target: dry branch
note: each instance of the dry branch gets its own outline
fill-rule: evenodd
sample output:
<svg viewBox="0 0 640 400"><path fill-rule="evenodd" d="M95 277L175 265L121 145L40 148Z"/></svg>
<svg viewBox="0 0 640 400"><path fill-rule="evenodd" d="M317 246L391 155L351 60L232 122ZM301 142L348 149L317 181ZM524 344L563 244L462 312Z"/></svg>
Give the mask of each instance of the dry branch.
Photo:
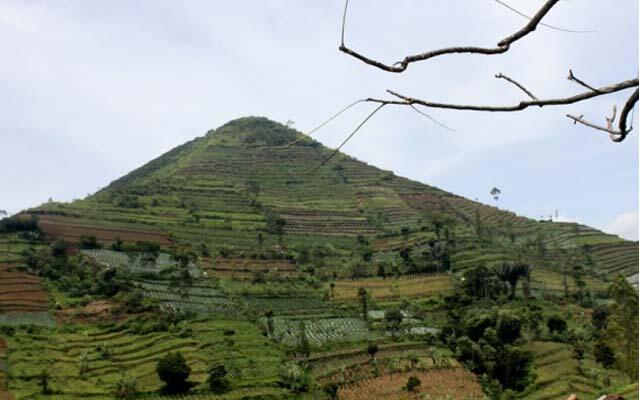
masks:
<svg viewBox="0 0 640 400"><path fill-rule="evenodd" d="M570 68L569 73L569 74L567 77L568 80L575 82L584 87L597 92L597 89L594 88L578 78L574 75L572 70Z"/></svg>
<svg viewBox="0 0 640 400"><path fill-rule="evenodd" d="M494 76L499 79L503 79L515 85L516 86L528 95L531 99L536 100L537 100L537 97L535 96L528 90L522 85L516 81L501 73L499 73Z"/></svg>
<svg viewBox="0 0 640 400"><path fill-rule="evenodd" d="M419 105L430 108L437 108L459 110L477 111L498 112L513 112L520 111L533 106L544 107L544 106L567 105L572 104L603 95L617 92L638 86L638 78L609 85L593 90L568 97L551 99L539 99L522 101L518 104L502 106L456 104L435 102L409 97L387 89L388 93L402 100L398 101L370 98L366 101L387 104L408 105Z"/></svg>
<svg viewBox="0 0 640 400"><path fill-rule="evenodd" d="M480 54L491 55L504 53L509 50L510 45L536 30L537 26L544 17L560 0L548 0L535 14L524 27L499 41L495 47L455 46L430 51L419 54L407 56L401 61L397 62L392 65L388 65L370 58L353 50L345 45L344 38L348 0L346 0L343 16L341 44L339 50L354 57L365 63L386 71L391 72L400 73L406 70L409 64L416 62L423 61L440 56L448 54Z"/></svg>

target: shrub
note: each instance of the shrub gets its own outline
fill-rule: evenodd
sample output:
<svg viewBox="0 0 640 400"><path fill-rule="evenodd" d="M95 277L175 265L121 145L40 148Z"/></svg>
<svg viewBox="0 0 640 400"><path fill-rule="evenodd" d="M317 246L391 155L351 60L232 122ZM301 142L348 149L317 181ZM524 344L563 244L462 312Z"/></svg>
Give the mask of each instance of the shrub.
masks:
<svg viewBox="0 0 640 400"><path fill-rule="evenodd" d="M337 395L339 387L339 385L335 382L328 382L330 383L326 383L323 387L323 390L331 400L336 400L338 399Z"/></svg>
<svg viewBox="0 0 640 400"><path fill-rule="evenodd" d="M95 236L91 236L81 235L79 245L81 249L98 249L102 247Z"/></svg>
<svg viewBox="0 0 640 400"><path fill-rule="evenodd" d="M548 318L547 323L547 328L550 330L548 331L552 334L556 334L554 333L560 334L565 332L567 328L567 324L565 320L561 317L557 315L553 315Z"/></svg>
<svg viewBox="0 0 640 400"><path fill-rule="evenodd" d="M215 364L209 368L208 373L208 378L207 380L210 390L215 393L221 393L227 390L229 386L229 383L226 377L227 373L226 367L222 364Z"/></svg>
<svg viewBox="0 0 640 400"><path fill-rule="evenodd" d="M374 343L369 343L367 347L367 352L372 359L374 359L379 349L377 345Z"/></svg>
<svg viewBox="0 0 640 400"><path fill-rule="evenodd" d="M284 386L288 388L292 391L298 393L305 392L308 390L310 383L310 379L306 371L295 362L288 362L283 365L280 371L280 377Z"/></svg>
<svg viewBox="0 0 640 400"><path fill-rule="evenodd" d="M606 342L602 340L598 340L594 345L594 354L596 361L603 365L607 369L612 367L616 361L615 354L613 350Z"/></svg>
<svg viewBox="0 0 640 400"><path fill-rule="evenodd" d="M609 314L609 308L605 305L599 305L593 309L591 318L591 322L594 328L599 331L607 328L607 321Z"/></svg>
<svg viewBox="0 0 640 400"><path fill-rule="evenodd" d="M170 393L180 393L188 391L189 387L187 380L190 374L191 368L187 364L185 359L180 352L169 352L159 360L156 367L156 371L159 377L165 384L164 391Z"/></svg>
<svg viewBox="0 0 640 400"><path fill-rule="evenodd" d="M409 377L405 387L406 390L410 392L414 392L419 386L420 388L421 383L420 379L414 376L410 376L412 377Z"/></svg>
<svg viewBox="0 0 640 400"><path fill-rule="evenodd" d="M123 373L119 379L116 383L115 392L114 394L117 399L129 399L134 398L137 392L136 381L135 377L128 376Z"/></svg>

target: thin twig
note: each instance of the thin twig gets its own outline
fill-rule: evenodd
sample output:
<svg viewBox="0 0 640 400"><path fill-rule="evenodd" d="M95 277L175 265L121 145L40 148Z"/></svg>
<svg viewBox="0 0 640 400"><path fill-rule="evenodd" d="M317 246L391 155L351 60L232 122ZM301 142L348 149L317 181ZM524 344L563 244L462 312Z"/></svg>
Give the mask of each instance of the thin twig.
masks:
<svg viewBox="0 0 640 400"><path fill-rule="evenodd" d="M382 108L387 104L380 104L377 108L366 117L356 128L333 152L331 155L321 162L318 166L313 169L310 173L313 173L323 166L336 155L339 151L358 131L368 120Z"/></svg>
<svg viewBox="0 0 640 400"><path fill-rule="evenodd" d="M428 114L420 110L416 107L414 105L410 104L409 106L415 111L420 114L426 117L438 125L450 131L455 132L455 130L443 124Z"/></svg>
<svg viewBox="0 0 640 400"><path fill-rule="evenodd" d="M597 30L574 30L563 28L558 27L548 24L540 22L539 25L544 26L551 29L564 32L573 33L593 33ZM509 5L499 0L493 0L497 3L503 6L521 16L530 20L532 18L527 15L523 13Z"/></svg>
<svg viewBox="0 0 640 400"><path fill-rule="evenodd" d="M299 137L292 141L281 147L285 148L290 146L302 140L307 137L311 136L315 132L323 127L343 113L352 107L362 102L366 102L366 99L360 99L350 104L342 109L318 126L305 134L301 134Z"/></svg>
<svg viewBox="0 0 640 400"><path fill-rule="evenodd" d="M574 124L577 123L587 126L591 128L609 133L611 135L620 135L620 132L616 130L611 128L598 125L584 120L583 116L576 116L569 114L565 115L574 121Z"/></svg>
<svg viewBox="0 0 640 400"><path fill-rule="evenodd" d="M342 21L341 36L341 46L344 46L345 26L346 24L346 17L349 0L345 0L345 4Z"/></svg>
<svg viewBox="0 0 640 400"><path fill-rule="evenodd" d="M613 124L615 120L617 111L616 105L613 105L612 117L605 117L606 123L607 121L607 126L609 129L613 129Z"/></svg>
<svg viewBox="0 0 640 400"><path fill-rule="evenodd" d="M462 53L471 54L483 54L488 55L499 54L507 52L512 44L534 31L545 15L557 4L559 0L547 0L545 4L535 14L524 27L499 41L495 47L455 46L426 52L419 54L407 56L402 60L392 65L388 65L370 58L351 49L344 44L344 36L339 50L354 57L365 63L386 71L391 72L400 73L406 70L409 64L420 61L424 61L433 58L447 54L458 54ZM343 25L342 27L343 33L346 22L346 3L343 17Z"/></svg>
<svg viewBox="0 0 640 400"><path fill-rule="evenodd" d="M613 108L613 114L611 118L606 117L607 127L601 126L584 120L582 115L578 117L568 114L567 117L573 120L574 124L579 123L594 129L609 133L611 140L615 142L622 142L633 128L631 125L628 129L626 123L628 115L633 109L638 100L639 91L636 89L629 98L625 104L621 113L619 125L617 130L612 127L613 122L616 116L616 107Z"/></svg>
<svg viewBox="0 0 640 400"><path fill-rule="evenodd" d="M570 68L569 73L569 74L567 77L568 80L575 82L582 86L596 92L599 91L578 78L574 75L572 70Z"/></svg>
<svg viewBox="0 0 640 400"><path fill-rule="evenodd" d="M528 95L531 99L536 100L537 100L537 97L535 96L521 84L507 76L501 73L499 73L494 76L499 79L503 79L515 85L516 86Z"/></svg>

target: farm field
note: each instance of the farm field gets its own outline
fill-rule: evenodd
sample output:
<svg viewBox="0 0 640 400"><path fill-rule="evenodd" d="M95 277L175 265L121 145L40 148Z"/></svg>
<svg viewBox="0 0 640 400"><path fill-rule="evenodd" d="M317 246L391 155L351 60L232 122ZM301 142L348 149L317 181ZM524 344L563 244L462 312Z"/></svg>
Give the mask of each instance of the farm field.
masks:
<svg viewBox="0 0 640 400"><path fill-rule="evenodd" d="M340 399L348 400L371 399L389 399L393 400L426 398L433 399L479 400L485 398L482 390L476 379L472 374L461 368L454 369L432 369L421 371L389 374L378 378L369 379L339 388L338 394ZM404 388L410 376L415 376L421 381L421 385L416 389L415 393L409 393Z"/></svg>
<svg viewBox="0 0 640 400"><path fill-rule="evenodd" d="M566 344L554 342L533 342L528 347L534 354L534 361L536 369L536 376L535 389L524 394L522 398L541 400L548 400L560 398L568 393L574 393L581 398L598 398L599 394L608 392L604 383L604 373L608 374L613 387L620 385L624 379L618 371L604 371L595 362L592 355L587 353L581 366L572 356L572 347Z"/></svg>
<svg viewBox="0 0 640 400"><path fill-rule="evenodd" d="M310 318L306 320L298 320L290 318L275 317L274 320L274 327L273 338L277 341L289 346L293 346L297 344L299 340L301 330L300 323L305 323L306 334L311 345L317 348L319 348L330 343L351 342L359 342L379 337L379 333L374 332L369 329L364 321L360 318Z"/></svg>
<svg viewBox="0 0 640 400"><path fill-rule="evenodd" d="M619 274L631 280L638 274L638 244L583 225L532 219L393 174L341 153L313 174L303 173L333 151L287 126L255 116L232 121L168 152L83 199L67 203L51 201L0 221L0 334L9 350L0 351L0 400L8 387L14 399L112 399L117 382L134 377L139 399L177 400L200 399L331 399L331 390L337 390L340 399L481 399L483 386L487 394L517 387L516 399L564 399L573 392L588 400L607 390L631 394L638 384L624 378L617 364L606 370L593 359L594 337L603 335L619 358L619 338L605 324L607 318L634 319L615 306L634 302L627 285L616 287L627 298L615 298L612 290ZM191 391L175 396L161 393L163 384L156 369L159 360L171 352L181 352L190 368ZM222 363L231 387L217 396L207 382L210 367ZM51 396L40 396L43 370L48 374ZM412 375L422 382L411 394L404 387ZM581 364L574 357L574 347L585 351ZM564 296L563 271L567 276L569 296ZM527 375L521 381L503 370ZM605 372L611 379L611 387L604 388ZM584 292L577 290L580 279L585 280ZM532 296L525 296L528 278Z"/></svg>
<svg viewBox="0 0 640 400"><path fill-rule="evenodd" d="M0 264L0 314L35 312L47 312L49 299L40 280L37 276L24 272L18 270L17 265L7 264Z"/></svg>
<svg viewBox="0 0 640 400"><path fill-rule="evenodd" d="M399 279L389 278L385 279L379 278L352 280L340 280L335 282L334 292L332 299L336 301L353 301L357 300L358 288L365 288L372 297L379 300L398 300L402 297L410 297L408 298L434 296L447 293L451 288L451 276L444 274L433 275L410 277L403 277Z"/></svg>
<svg viewBox="0 0 640 400"><path fill-rule="evenodd" d="M132 274L156 273L160 273L164 270L177 267L178 264L169 253L160 253L154 258L150 260L146 259L144 254L131 254L103 249L94 249L92 250L81 250L81 253L94 259L105 266L111 268L126 267ZM189 273L192 277L197 278L202 276L200 269L195 263L190 262L188 267Z"/></svg>
<svg viewBox="0 0 640 400"><path fill-rule="evenodd" d="M10 383L11 392L19 399L39 393L39 383L35 377L46 369L50 376L49 382L52 389L60 394L60 398L81 398L87 395L98 398L111 398L113 386L123 372L136 378L139 390L143 393L157 392L161 384L155 372L156 360L168 351L179 351L184 355L192 369L191 380L201 386L204 382L207 365L216 361L223 361L231 371L233 390L242 390L247 387L268 388L272 392L279 392L276 387L278 366L284 358L284 353L271 343L254 325L240 321L218 320L181 325L166 332L138 334L128 329L106 329L93 326L79 327L75 329L56 330L42 329L33 333L21 328L13 335L6 338L8 345L12 350L7 360L11 368ZM88 358L88 367L84 376L79 376L82 357ZM105 348L110 350L105 354Z"/></svg>
<svg viewBox="0 0 640 400"><path fill-rule="evenodd" d="M156 242L163 245L170 245L171 243L168 236L161 232L150 229L144 229L136 227L100 224L94 224L90 221L79 220L67 217L52 215L41 215L38 220L38 224L41 230L47 235L53 239L63 240L73 243L79 242L81 236L94 236L101 242L108 244L114 243L117 239L124 241L147 241Z"/></svg>

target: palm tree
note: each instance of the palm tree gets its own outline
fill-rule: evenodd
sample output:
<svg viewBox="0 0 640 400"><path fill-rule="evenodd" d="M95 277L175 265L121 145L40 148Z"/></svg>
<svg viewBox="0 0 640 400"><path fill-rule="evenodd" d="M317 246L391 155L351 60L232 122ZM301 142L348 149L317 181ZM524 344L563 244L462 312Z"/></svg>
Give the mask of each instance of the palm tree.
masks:
<svg viewBox="0 0 640 400"><path fill-rule="evenodd" d="M496 187L494 187L490 192L490 193L494 199L496 203L496 208L498 203L499 197L501 193L500 189Z"/></svg>

